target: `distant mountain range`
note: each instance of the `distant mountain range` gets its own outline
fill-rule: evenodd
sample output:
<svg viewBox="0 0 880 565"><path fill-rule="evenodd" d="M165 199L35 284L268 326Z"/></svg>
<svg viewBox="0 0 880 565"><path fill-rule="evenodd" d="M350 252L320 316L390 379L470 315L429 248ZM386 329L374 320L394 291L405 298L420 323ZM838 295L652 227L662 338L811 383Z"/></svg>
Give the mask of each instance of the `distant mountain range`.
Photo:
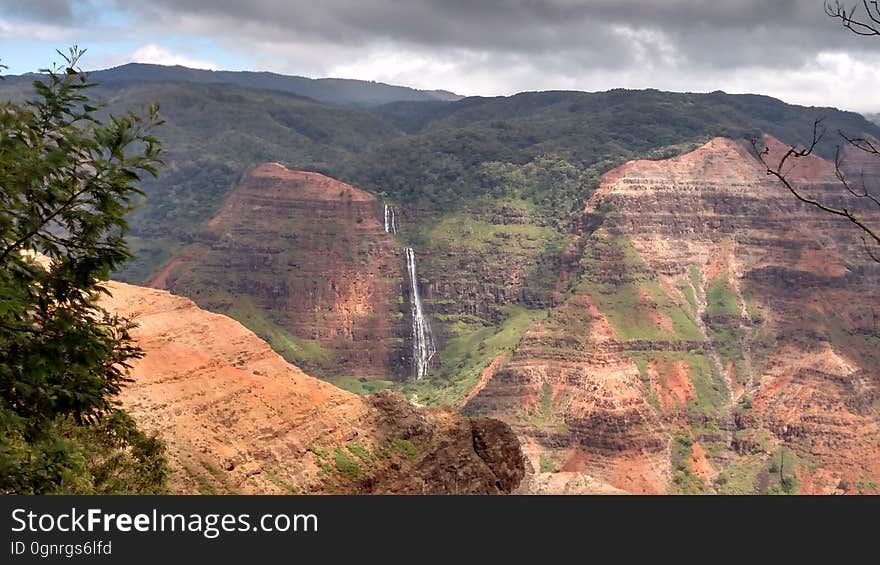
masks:
<svg viewBox="0 0 880 565"><path fill-rule="evenodd" d="M238 85L244 87L280 91L308 97L331 105L367 107L402 101L455 101L464 97L445 90L421 90L371 81L331 78L316 79L266 72L236 71L217 71L194 69L181 66L168 66L138 63L130 63L118 67L90 72L91 78L100 83L124 81L151 82L178 82Z"/></svg>
<svg viewBox="0 0 880 565"><path fill-rule="evenodd" d="M139 184L147 198L128 218L134 259L114 279L159 287L240 321L291 363L352 393L398 390L420 405L453 407L472 417L499 418L517 434L530 464L529 492L811 493L880 492L880 371L874 311L880 308L880 265L869 259L853 226L802 205L762 168L750 140L763 141L777 160L790 145L810 143L819 117L829 133L791 177L820 202L838 202L847 195L834 176L839 132L880 138L880 127L856 112L791 105L763 95L636 90L527 92L505 97L467 97L366 82L133 64L90 74L104 116L159 103L165 122L156 134L165 149L160 177ZM388 449L372 425L356 426L358 441L349 445L333 435L335 400L306 405L324 439L316 444L306 435L293 456L298 465L310 445L318 468L348 493L355 476L366 486L385 474ZM231 418L261 426L269 407L301 425L284 386L235 396L235 414L224 408L197 416L224 437L243 437ZM399 410L410 436L392 436L399 453L436 473L435 443L416 441L435 429ZM162 396L185 390L176 383L151 399L179 412L137 412L148 427L164 425L210 397ZM200 313L184 331L159 336L212 336L229 347L236 371L252 366L224 328L212 330ZM223 459L201 465L237 489L247 470L244 454L229 467ZM0 100L32 97L33 74L0 80ZM437 345L426 375L418 379L420 320L425 321ZM190 428L180 420L162 432L172 449L187 457ZM871 183L878 178L876 162L860 151L843 160ZM880 214L863 201L844 204L877 224ZM460 424L455 446L478 445L464 419ZM336 392L355 411L386 416ZM174 297L161 293L160 314L174 307ZM395 230L383 226L385 210L395 212ZM252 447L274 454L271 438ZM276 373L244 375L250 384ZM157 378L154 365L138 378ZM173 372L176 364L153 353ZM297 479L297 492L311 484Z"/></svg>

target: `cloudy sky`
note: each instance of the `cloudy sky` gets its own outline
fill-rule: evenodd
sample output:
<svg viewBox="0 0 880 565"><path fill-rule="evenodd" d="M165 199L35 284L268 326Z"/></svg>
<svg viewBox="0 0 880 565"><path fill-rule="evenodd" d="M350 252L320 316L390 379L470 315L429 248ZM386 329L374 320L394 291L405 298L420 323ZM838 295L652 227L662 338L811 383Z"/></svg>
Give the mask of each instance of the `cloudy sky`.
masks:
<svg viewBox="0 0 880 565"><path fill-rule="evenodd" d="M0 0L0 58L13 74L37 70L51 60L55 50L76 43L88 49L84 68L104 68L132 61L232 70L264 70L315 77L328 76L367 79L422 88L443 88L467 95L497 95L529 90L568 89L595 91L619 87L690 91L756 92L807 105L828 105L858 111L880 111L880 37L859 39L826 15L821 0L211 0Z"/></svg>

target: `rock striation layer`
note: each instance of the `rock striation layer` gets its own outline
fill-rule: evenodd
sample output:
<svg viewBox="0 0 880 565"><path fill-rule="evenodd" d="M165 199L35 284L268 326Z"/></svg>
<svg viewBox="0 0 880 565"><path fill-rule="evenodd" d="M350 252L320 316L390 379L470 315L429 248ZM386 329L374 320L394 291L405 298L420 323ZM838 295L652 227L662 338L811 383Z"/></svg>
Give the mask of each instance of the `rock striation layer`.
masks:
<svg viewBox="0 0 880 565"><path fill-rule="evenodd" d="M121 393L122 404L146 431L156 433L165 440L173 473L171 487L177 493L426 493L495 494L511 492L518 487L526 471L519 444L509 427L497 420L464 418L451 410L416 408L397 393L385 392L362 398L314 378L280 358L269 346L235 320L200 309L188 299L157 290L113 282L108 285L112 295L102 305L119 315L133 318L139 324L132 335L146 355L132 365L131 382Z"/></svg>
<svg viewBox="0 0 880 565"><path fill-rule="evenodd" d="M521 437L534 466L584 474L630 492L876 492L880 476L880 404L880 363L873 313L880 305L880 267L867 256L856 231L847 222L800 203L766 172L746 142L717 138L688 154L662 161L633 161L607 173L585 209L579 241L571 247L558 290L563 302L526 334L511 358L464 407L465 414L497 416L509 422ZM829 161L813 156L793 161L787 174L805 195L840 206L846 196ZM778 161L785 147L767 136L768 159ZM879 221L877 210L850 200L848 206Z"/></svg>
<svg viewBox="0 0 880 565"><path fill-rule="evenodd" d="M402 259L392 237L383 229L381 204L369 193L316 173L290 170L276 163L267 163L254 168L231 193L220 212L207 225L198 242L185 248L152 279L150 286L166 289L194 300L202 307L231 315L258 333L289 360L321 376L384 377L409 374L408 358L402 337L407 335L402 305Z"/></svg>

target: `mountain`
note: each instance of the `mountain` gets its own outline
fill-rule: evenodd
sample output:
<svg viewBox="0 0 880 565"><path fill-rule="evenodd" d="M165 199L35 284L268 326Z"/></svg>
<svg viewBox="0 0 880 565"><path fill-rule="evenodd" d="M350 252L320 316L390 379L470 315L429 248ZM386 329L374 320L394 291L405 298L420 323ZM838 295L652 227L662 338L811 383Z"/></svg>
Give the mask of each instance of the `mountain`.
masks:
<svg viewBox="0 0 880 565"><path fill-rule="evenodd" d="M543 258L548 248L526 210L501 203L478 221L447 215L434 224L418 257L418 284L440 348L428 379L412 378L413 328L411 283L398 236L383 229L384 206L369 194L329 178L269 164L255 168L233 193L200 240L173 260L154 282L236 316L273 340L272 345L290 358L302 358L335 384L363 393L391 387L418 401L459 407L465 415L496 418L513 426L534 471L521 488L528 492L740 493L808 493L875 492L880 462L880 367L870 311L880 300L880 267L867 257L850 225L801 204L767 176L747 142L718 137L691 152L668 160L635 160L606 173L584 209L569 240L557 235L557 261L544 264L553 292L539 301L522 292L538 284L523 278L531 263L523 257ZM843 197L831 162L815 156L800 162L790 175L809 194L830 203ZM859 153L846 156L851 170L877 174ZM776 138L764 136L773 158L785 147ZM431 254L443 256L445 272L431 271ZM880 220L879 212L867 206L862 212ZM452 285L446 277L470 280Z"/></svg>
<svg viewBox="0 0 880 565"><path fill-rule="evenodd" d="M851 225L800 203L768 176L746 143L718 137L687 155L660 161L632 161L607 173L586 207L571 253L576 258L567 277L576 281L566 298L526 332L505 365L496 368L462 412L500 417L514 426L534 464L550 470L585 473L624 490L643 493L876 492L880 470L880 368L872 310L880 303L880 266L868 257ZM832 163L812 156L799 162L789 174L803 191L825 203L843 198ZM767 136L765 143L777 159L786 146ZM861 204L862 217L880 220L880 210Z"/></svg>
<svg viewBox="0 0 880 565"><path fill-rule="evenodd" d="M481 221L500 199L527 213L528 223L564 236L582 204L607 170L630 159L669 157L691 149L715 136L754 137L764 131L790 144L811 139L813 120L823 116L828 131L863 132L880 137L880 129L856 114L830 109L793 106L762 96L615 90L603 93L541 92L494 98L467 98L452 103L400 102L370 110L334 107L288 93L230 85L186 82L106 81L93 91L112 114L158 101L167 122L157 133L164 143L166 166L159 180L145 179L142 186L148 195L142 207L131 216L132 244L139 257L116 276L133 283L145 283L176 252L194 240L204 224L214 216L245 173L261 163L277 162L296 170L315 171L377 194L398 207L403 220L401 238L420 248L430 225L442 231L453 224L434 221L448 214L459 214L455 222ZM31 77L8 77L0 83L0 96L19 99L29 96ZM449 270L440 255L430 254L428 269L454 278L454 264ZM825 157L833 155L835 138L830 134L819 149ZM419 118L417 127L400 119L399 107ZM522 259L536 255L554 260L530 244ZM560 245L559 237L538 237L552 247ZM538 302L553 289L539 284Z"/></svg>
<svg viewBox="0 0 880 565"><path fill-rule="evenodd" d="M416 408L398 394L387 392L362 398L311 377L284 361L254 334L230 318L201 310L189 300L156 290L113 282L107 285L111 295L103 300L103 306L116 313L134 318L139 324L132 335L146 355L132 365L131 382L123 390L119 399L141 428L164 439L172 472L170 486L173 492L195 494L403 493L422 494L498 494L512 491L520 484L525 470L518 442L507 426L496 420L463 418L450 410Z"/></svg>
<svg viewBox="0 0 880 565"><path fill-rule="evenodd" d="M792 105L765 96L728 94L721 92L701 94L619 89L606 92L590 93L567 91L528 92L506 97L485 98L473 97L442 106L430 103L397 103L374 109L373 113L411 135L395 137L356 155L353 162L323 171L370 190L384 191L400 202L448 207L453 198L478 196L492 189L483 164L496 162L525 164L547 154L562 158L582 170L594 188L600 174L628 160L644 157L657 158L674 155L717 136L751 139L765 132L791 144L810 142L814 120L822 119L828 134L817 149L822 156L830 158L841 140L835 132L864 132L880 136L880 129L858 114L830 108L810 108ZM579 207L587 194L583 192L561 195L551 210L564 215Z"/></svg>
<svg viewBox="0 0 880 565"><path fill-rule="evenodd" d="M336 107L277 91L184 82L109 82L99 88L111 111L158 99L166 116L166 173L157 181L145 181L146 204L130 217L137 261L115 276L172 290L243 323L291 363L359 395L391 388L419 405L444 406L505 421L514 429L534 470L519 487L529 492L876 492L878 363L871 313L877 305L877 271L851 226L802 207L761 169L747 140L765 140L776 153L781 145L809 142L818 117L829 131L880 138L880 129L855 113L794 106L763 96L616 90L602 93L548 92L444 102L398 102L368 109ZM836 140L830 132L796 179L824 199L844 196L832 173ZM848 154L850 164L874 179L877 167ZM396 218L394 231L385 228L386 205ZM427 361L428 373L419 379L417 358ZM20 92L11 80L0 93Z"/></svg>
<svg viewBox="0 0 880 565"><path fill-rule="evenodd" d="M411 361L401 338L408 331L403 318L403 274L400 269L401 253L381 222L383 205L372 194L315 173L289 170L276 162L255 167L235 187L217 215L208 222L193 244L185 247L155 275L148 284L193 298L203 308L229 314L255 330L286 358L324 377L354 376L384 379L393 374L405 375Z"/></svg>
<svg viewBox="0 0 880 565"><path fill-rule="evenodd" d="M90 71L90 78L102 84L113 82L175 82L234 85L247 88L278 91L310 98L323 103L340 106L370 107L401 101L454 101L463 97L450 92L441 90L421 90L371 81L331 78L316 79L266 72L201 70L179 66L168 66L138 63L131 63L108 69Z"/></svg>

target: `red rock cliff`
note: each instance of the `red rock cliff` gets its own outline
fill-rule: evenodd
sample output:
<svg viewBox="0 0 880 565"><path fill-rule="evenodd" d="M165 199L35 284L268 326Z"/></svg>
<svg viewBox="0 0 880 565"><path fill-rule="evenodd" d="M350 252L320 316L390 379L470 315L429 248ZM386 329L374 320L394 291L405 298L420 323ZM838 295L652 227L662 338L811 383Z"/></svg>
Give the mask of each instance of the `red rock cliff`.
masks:
<svg viewBox="0 0 880 565"><path fill-rule="evenodd" d="M579 260L570 261L573 293L525 336L512 358L465 407L465 413L497 416L513 424L535 467L580 473L632 492L875 492L880 474L880 369L872 310L880 308L880 269L864 252L859 236L848 223L803 205L766 173L746 143L719 138L686 155L663 161L633 161L607 173L584 212L598 229L584 233ZM799 160L789 174L803 192L826 202L839 202L843 188L835 182L832 164L817 157ZM765 139L773 158L784 148L777 140Z"/></svg>
<svg viewBox="0 0 880 565"><path fill-rule="evenodd" d="M132 316L139 325L132 335L147 355L133 364L132 381L121 393L122 404L144 429L164 438L173 472L171 487L177 493L421 493L499 494L517 488L524 474L523 458L516 438L507 426L496 420L464 418L450 410L416 408L399 395L388 392L361 398L307 375L284 360L253 333L231 318L202 310L189 300L163 291L110 282L111 297L104 299L103 306L123 316Z"/></svg>
<svg viewBox="0 0 880 565"><path fill-rule="evenodd" d="M184 249L151 280L151 286L167 289L195 300L200 306L231 315L259 333L287 358L322 376L402 377L410 373L401 361L405 355L402 336L407 335L401 315L401 263L394 242L379 223L380 206L371 194L317 173L289 170L278 164L264 164L252 170L230 194L220 213L209 222L199 242Z"/></svg>

